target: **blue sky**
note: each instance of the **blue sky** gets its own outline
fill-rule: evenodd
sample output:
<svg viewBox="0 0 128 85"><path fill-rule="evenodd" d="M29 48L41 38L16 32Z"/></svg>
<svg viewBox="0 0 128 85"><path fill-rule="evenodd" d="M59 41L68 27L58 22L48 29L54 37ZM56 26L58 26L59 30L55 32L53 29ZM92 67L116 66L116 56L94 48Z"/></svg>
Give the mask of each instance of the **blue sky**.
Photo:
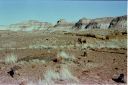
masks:
<svg viewBox="0 0 128 85"><path fill-rule="evenodd" d="M28 20L37 20L49 22L54 23L56 23L56 21L63 18L67 20L68 21L78 21L80 18L85 17L90 18L94 18L110 16L115 16L126 15L127 13L127 2L125 1L88 1L80 0L82 1L77 0L73 1L55 0L0 0L0 25L6 25L15 23Z"/></svg>

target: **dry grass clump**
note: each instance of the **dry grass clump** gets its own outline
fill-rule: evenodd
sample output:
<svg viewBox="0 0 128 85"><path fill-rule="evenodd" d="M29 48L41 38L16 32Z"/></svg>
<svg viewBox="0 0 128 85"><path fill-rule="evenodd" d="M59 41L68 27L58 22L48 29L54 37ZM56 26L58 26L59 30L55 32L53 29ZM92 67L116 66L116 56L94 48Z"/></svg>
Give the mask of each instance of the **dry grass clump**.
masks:
<svg viewBox="0 0 128 85"><path fill-rule="evenodd" d="M75 59L75 57L74 56L63 51L57 53L57 57L60 57L66 59Z"/></svg>
<svg viewBox="0 0 128 85"><path fill-rule="evenodd" d="M68 84L75 84L79 82L79 80L74 76L72 74L68 68L66 67L68 66L61 66L61 69L60 70L56 70L52 68L49 68L46 72L42 80L41 79L37 81L39 82L32 82L32 81L27 83L26 85L62 85L55 82L59 81L61 82L62 81Z"/></svg>
<svg viewBox="0 0 128 85"><path fill-rule="evenodd" d="M4 61L6 65L7 64L13 64L17 62L17 56L14 54L10 54L6 56Z"/></svg>
<svg viewBox="0 0 128 85"><path fill-rule="evenodd" d="M62 66L62 68L58 71L53 70L51 69L47 70L44 76L44 81L50 84L53 83L55 82L53 81L60 81L61 80L71 82L78 82L78 79L74 76L72 74L68 68L66 67L68 66Z"/></svg>

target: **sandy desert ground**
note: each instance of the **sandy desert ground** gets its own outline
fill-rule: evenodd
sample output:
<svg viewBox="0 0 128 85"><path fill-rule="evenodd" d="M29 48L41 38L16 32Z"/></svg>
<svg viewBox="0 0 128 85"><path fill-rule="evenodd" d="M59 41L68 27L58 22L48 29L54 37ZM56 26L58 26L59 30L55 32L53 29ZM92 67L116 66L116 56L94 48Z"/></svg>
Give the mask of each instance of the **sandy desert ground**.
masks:
<svg viewBox="0 0 128 85"><path fill-rule="evenodd" d="M81 85L79 84L85 85L92 84L96 85L97 84L110 84L114 85L125 84L127 83L126 79L127 75L127 32L125 31L121 31L106 29L89 29L91 30L82 31L78 31L76 30L71 32L58 30L54 31L51 32L46 30L44 31L33 31L29 32L21 31L13 31L1 30L0 33L0 85L47 85L62 84L64 85L69 84Z"/></svg>

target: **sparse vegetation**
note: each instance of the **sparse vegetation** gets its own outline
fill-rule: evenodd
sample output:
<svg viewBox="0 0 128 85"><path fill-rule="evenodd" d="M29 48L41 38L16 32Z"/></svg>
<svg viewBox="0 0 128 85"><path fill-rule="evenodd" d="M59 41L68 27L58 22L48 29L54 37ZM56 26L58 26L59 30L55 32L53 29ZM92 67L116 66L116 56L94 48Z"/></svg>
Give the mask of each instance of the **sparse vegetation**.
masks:
<svg viewBox="0 0 128 85"><path fill-rule="evenodd" d="M5 64L12 64L17 62L17 56L13 54L10 54L6 56L5 59Z"/></svg>
<svg viewBox="0 0 128 85"><path fill-rule="evenodd" d="M66 59L75 59L75 57L74 56L63 51L59 52L58 51L57 57L60 57Z"/></svg>
<svg viewBox="0 0 128 85"><path fill-rule="evenodd" d="M69 81L73 81L78 82L78 79L72 75L72 74L67 67L62 66L62 68L58 71L57 71L50 69L47 70L44 76L44 80L50 83L50 82L54 82L56 80L61 80L65 81L65 80Z"/></svg>
<svg viewBox="0 0 128 85"><path fill-rule="evenodd" d="M61 75L60 76L62 80L71 80L77 82L79 82L77 78L74 76L72 74L67 67L62 67L62 68L60 72Z"/></svg>
<svg viewBox="0 0 128 85"><path fill-rule="evenodd" d="M8 80L10 76L5 77L8 71L10 73L9 74L14 71L8 69L12 68L16 71L13 72L15 73L14 78L18 80L18 82L22 85L22 81L20 79L24 78L25 79L25 84L28 85L53 85L63 83L63 84L78 83L84 83L88 82L95 83L96 80L99 84L100 78L103 79L105 74L107 76L104 70L109 73L107 74L109 75L113 75L112 73L121 69L124 69L122 70L124 74L125 75L126 75L125 70L126 72L126 49L127 41L125 33L124 35L118 35L120 34L114 35L111 30L111 32L104 30L95 30L89 29L91 30L73 32L65 34L65 33L61 31L47 32L42 31L38 32L39 31L29 32L19 32L11 33L9 32L10 35L8 35L1 37L5 42L6 43L1 42L2 40L0 42L0 61L0 72L6 71L6 74L0 75L0 80L3 76L5 78L1 80L0 81L1 82L6 80L6 79L12 84L14 83L9 81L11 81L12 80ZM2 44L8 44L6 38L9 38L9 41L17 43L12 45L12 47L9 47L6 45L9 48L4 48ZM88 70L90 71L83 74L82 72ZM101 72L101 75L96 75L100 73L97 72ZM108 68L111 68L115 70L111 70ZM7 34L4 31L3 34ZM106 39L105 36L109 36ZM5 64L2 63L4 62Z"/></svg>

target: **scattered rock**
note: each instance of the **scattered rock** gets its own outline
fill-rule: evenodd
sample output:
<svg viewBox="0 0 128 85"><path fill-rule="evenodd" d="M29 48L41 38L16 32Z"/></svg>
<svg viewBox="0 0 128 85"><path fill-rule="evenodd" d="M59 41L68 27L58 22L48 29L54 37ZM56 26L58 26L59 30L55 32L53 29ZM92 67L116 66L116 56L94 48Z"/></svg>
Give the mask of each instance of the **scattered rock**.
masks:
<svg viewBox="0 0 128 85"><path fill-rule="evenodd" d="M89 63L90 62L94 62L91 60L86 61Z"/></svg>
<svg viewBox="0 0 128 85"><path fill-rule="evenodd" d="M114 68L117 70L118 70L118 68Z"/></svg>
<svg viewBox="0 0 128 85"><path fill-rule="evenodd" d="M87 52L84 52L83 55L80 56L87 56Z"/></svg>
<svg viewBox="0 0 128 85"><path fill-rule="evenodd" d="M56 57L54 60L53 58L53 62L56 62L54 63L58 62L58 60Z"/></svg>
<svg viewBox="0 0 128 85"><path fill-rule="evenodd" d="M123 73L118 76L119 77L112 78L112 80L118 83L125 83L124 78L124 74Z"/></svg>
<svg viewBox="0 0 128 85"><path fill-rule="evenodd" d="M86 43L86 40L83 40L83 43Z"/></svg>
<svg viewBox="0 0 128 85"><path fill-rule="evenodd" d="M47 38L46 40L48 40Z"/></svg>
<svg viewBox="0 0 128 85"><path fill-rule="evenodd" d="M81 44L82 44L82 42L81 38L78 38L78 43Z"/></svg>
<svg viewBox="0 0 128 85"><path fill-rule="evenodd" d="M89 71L87 70L83 71L82 70L82 75L88 76L89 75Z"/></svg>
<svg viewBox="0 0 128 85"><path fill-rule="evenodd" d="M86 43L86 39L78 38L78 40L77 40L79 44Z"/></svg>
<svg viewBox="0 0 128 85"><path fill-rule="evenodd" d="M15 74L16 74L20 75L17 70L21 69L21 67L19 66L16 66L12 67L10 71L6 72L13 78Z"/></svg>
<svg viewBox="0 0 128 85"><path fill-rule="evenodd" d="M78 57L79 60L82 58Z"/></svg>
<svg viewBox="0 0 128 85"><path fill-rule="evenodd" d="M12 69L8 72L7 72L13 79L15 72L15 71L11 68Z"/></svg>

